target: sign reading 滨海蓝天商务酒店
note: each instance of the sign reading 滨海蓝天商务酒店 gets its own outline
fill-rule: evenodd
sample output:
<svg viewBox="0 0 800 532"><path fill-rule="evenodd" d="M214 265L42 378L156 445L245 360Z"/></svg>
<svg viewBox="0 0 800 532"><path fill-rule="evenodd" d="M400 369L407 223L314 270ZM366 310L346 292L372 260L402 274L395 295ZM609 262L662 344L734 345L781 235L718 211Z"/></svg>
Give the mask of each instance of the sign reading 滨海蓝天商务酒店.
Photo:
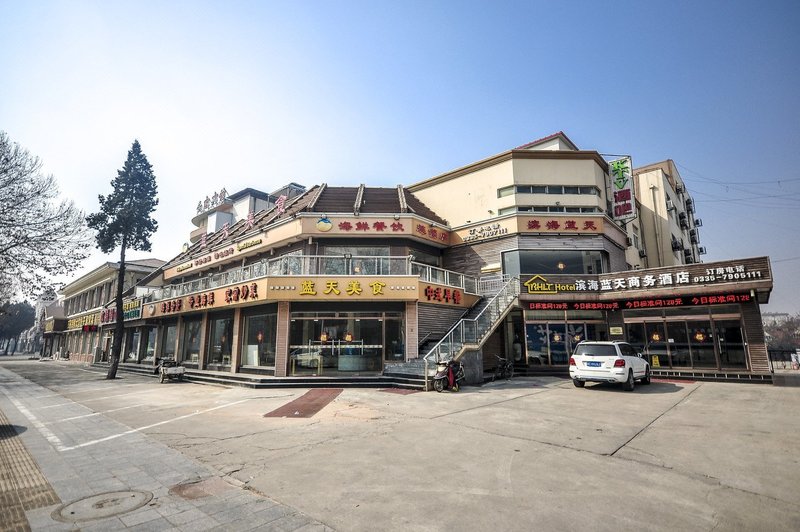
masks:
<svg viewBox="0 0 800 532"><path fill-rule="evenodd" d="M686 265L671 271L655 270L650 273L646 270L638 270L615 274L585 275L571 278L564 275L534 275L522 282L526 294L549 295L567 292L623 292L639 290L666 289L687 286L706 286L730 283L738 283L760 281L767 281L771 279L767 258L762 262L751 261L747 264L734 262L726 263Z"/></svg>

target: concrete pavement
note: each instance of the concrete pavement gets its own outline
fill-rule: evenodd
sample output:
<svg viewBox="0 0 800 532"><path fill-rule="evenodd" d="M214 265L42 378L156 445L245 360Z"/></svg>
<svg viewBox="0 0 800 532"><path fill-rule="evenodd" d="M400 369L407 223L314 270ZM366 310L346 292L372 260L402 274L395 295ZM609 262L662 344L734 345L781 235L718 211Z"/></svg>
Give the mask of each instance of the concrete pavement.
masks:
<svg viewBox="0 0 800 532"><path fill-rule="evenodd" d="M232 531L255 525L267 530L287 530L297 527L344 530L632 530L800 530L800 390L759 384L657 382L628 394L615 386L595 385L576 390L569 381L551 378L526 378L465 389L457 394L416 393L405 395L376 390L347 389L316 415L308 419L266 418L262 415L291 402L308 390L254 390L182 383L158 385L153 379L121 373L122 380L108 382L91 369L60 363L0 362L0 408L23 432L19 435L62 500L120 488L153 492L153 500L142 508L113 518L114 526L155 530L212 527ZM33 525L63 529L61 523L46 522L43 510L29 514ZM197 526L163 514L179 510L187 519L196 514ZM192 480L205 496L192 499ZM19 409L20 405L43 424L39 427ZM253 515L248 504L267 504ZM81 528L102 527L100 522L86 522ZM250 519L267 509L262 523ZM78 473L67 478L59 467Z"/></svg>

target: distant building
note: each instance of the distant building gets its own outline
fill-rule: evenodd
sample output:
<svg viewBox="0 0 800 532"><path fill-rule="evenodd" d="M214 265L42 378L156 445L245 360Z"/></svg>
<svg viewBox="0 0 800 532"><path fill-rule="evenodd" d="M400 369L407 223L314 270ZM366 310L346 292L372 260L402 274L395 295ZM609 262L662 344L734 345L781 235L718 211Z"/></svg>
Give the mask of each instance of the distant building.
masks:
<svg viewBox="0 0 800 532"><path fill-rule="evenodd" d="M701 263L700 256L706 253L705 247L700 246L700 229L703 220L695 217L695 206L673 160L669 160L634 169L633 174L636 187L636 197L638 216L628 224L628 233L631 244L626 255L629 264L635 267L651 268L687 264Z"/></svg>
<svg viewBox="0 0 800 532"><path fill-rule="evenodd" d="M791 319L791 315L787 313L782 313L766 312L762 314L762 322L766 328L768 326L773 326L780 325L787 322Z"/></svg>
<svg viewBox="0 0 800 532"><path fill-rule="evenodd" d="M197 203L196 214L192 219L192 224L197 228L190 233L190 243L193 244L199 241L206 235L232 227L238 220L246 220L248 215L272 208L278 203L292 199L306 191L305 187L296 183L290 183L270 194L251 188L246 188L228 196L225 187Z"/></svg>
<svg viewBox="0 0 800 532"><path fill-rule="evenodd" d="M106 262L90 272L73 281L62 288L59 293L63 300L63 312L66 325L64 332L64 340L61 346L61 356L70 351L70 360L86 362L93 362L101 360L108 356L111 344L111 334L104 335L101 329L105 309L115 300L119 266L119 262ZM164 261L157 259L140 259L126 262L125 273L124 290L130 289L163 265ZM138 349L138 337L134 338L135 331L131 331L128 349Z"/></svg>

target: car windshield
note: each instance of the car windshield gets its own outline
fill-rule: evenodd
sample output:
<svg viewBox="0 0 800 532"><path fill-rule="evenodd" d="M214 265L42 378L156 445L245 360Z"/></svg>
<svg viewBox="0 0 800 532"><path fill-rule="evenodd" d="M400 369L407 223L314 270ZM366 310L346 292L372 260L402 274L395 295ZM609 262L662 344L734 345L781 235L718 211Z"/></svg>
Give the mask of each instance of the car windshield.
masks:
<svg viewBox="0 0 800 532"><path fill-rule="evenodd" d="M614 345L595 345L589 344L587 345L580 345L576 347L575 355L596 356L610 356L617 357L617 352Z"/></svg>

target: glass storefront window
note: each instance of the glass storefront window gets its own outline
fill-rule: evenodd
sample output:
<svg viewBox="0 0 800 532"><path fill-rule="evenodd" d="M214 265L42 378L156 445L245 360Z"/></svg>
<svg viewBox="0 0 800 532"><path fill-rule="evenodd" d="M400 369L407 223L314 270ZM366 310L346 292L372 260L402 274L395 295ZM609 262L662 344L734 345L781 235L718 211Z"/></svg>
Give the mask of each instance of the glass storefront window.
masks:
<svg viewBox="0 0 800 532"><path fill-rule="evenodd" d="M125 348L124 362L138 362L138 354L140 339L140 332L138 329L134 330L126 330L125 339L125 343L124 350Z"/></svg>
<svg viewBox="0 0 800 532"><path fill-rule="evenodd" d="M715 368L717 367L716 359L714 351L714 336L709 322L702 321L700 322L689 322L689 338L692 357L694 367Z"/></svg>
<svg viewBox="0 0 800 532"><path fill-rule="evenodd" d="M608 263L607 254L601 251L551 250L517 250L503 253L503 273L509 275L548 274L596 274L605 272Z"/></svg>
<svg viewBox="0 0 800 532"><path fill-rule="evenodd" d="M242 360L241 364L245 366L256 366L275 367L275 355L277 320L277 315L276 313L247 316L245 319L244 342L242 353Z"/></svg>
<svg viewBox="0 0 800 532"><path fill-rule="evenodd" d="M229 315L214 317L209 320L209 327L210 333L209 337L208 356L207 364L220 365L229 365L231 360L231 344L233 328L233 317Z"/></svg>
<svg viewBox="0 0 800 532"><path fill-rule="evenodd" d="M201 336L201 329L202 321L199 317L195 319L188 319L184 321L183 330L184 334L183 341L183 350L181 356L182 361L197 363L199 359L200 348L202 339Z"/></svg>
<svg viewBox="0 0 800 532"><path fill-rule="evenodd" d="M671 354L672 367L691 367L691 359L688 338L686 322L667 322L667 339Z"/></svg>
<svg viewBox="0 0 800 532"><path fill-rule="evenodd" d="M175 358L175 347L177 335L177 324L169 324L164 326L163 331L163 344L161 350L161 358Z"/></svg>
<svg viewBox="0 0 800 532"><path fill-rule="evenodd" d="M154 359L156 338L157 334L157 329L154 327L150 327L146 329L147 343L142 362L152 361Z"/></svg>
<svg viewBox="0 0 800 532"><path fill-rule="evenodd" d="M290 374L332 374L348 372L365 373L379 373L383 368L383 362L401 360L405 359L405 346L403 338L403 320L391 318L402 314L371 312L338 312L335 317L321 313L305 318L300 318L314 313L292 313L290 326L289 367Z"/></svg>

